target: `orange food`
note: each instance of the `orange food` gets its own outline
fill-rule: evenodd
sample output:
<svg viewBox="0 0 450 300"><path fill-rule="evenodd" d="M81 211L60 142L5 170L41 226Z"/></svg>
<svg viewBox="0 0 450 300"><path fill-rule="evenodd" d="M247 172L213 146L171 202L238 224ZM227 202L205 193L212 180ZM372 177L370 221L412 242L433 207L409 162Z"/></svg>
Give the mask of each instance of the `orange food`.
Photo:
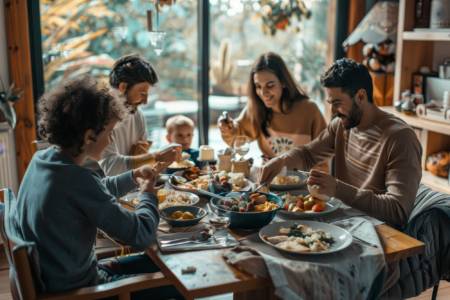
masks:
<svg viewBox="0 0 450 300"><path fill-rule="evenodd" d="M299 199L297 203L297 207L298 207L302 209L304 208L304 204L302 200L303 199Z"/></svg>
<svg viewBox="0 0 450 300"><path fill-rule="evenodd" d="M284 206L284 208L287 212L289 208L289 205L285 203Z"/></svg>
<svg viewBox="0 0 450 300"><path fill-rule="evenodd" d="M316 212L321 212L325 209L324 208L323 206L319 204L315 204L312 208L313 211Z"/></svg>
<svg viewBox="0 0 450 300"><path fill-rule="evenodd" d="M261 194L258 193L254 194L249 197L250 199L255 198L261 196L259 195Z"/></svg>

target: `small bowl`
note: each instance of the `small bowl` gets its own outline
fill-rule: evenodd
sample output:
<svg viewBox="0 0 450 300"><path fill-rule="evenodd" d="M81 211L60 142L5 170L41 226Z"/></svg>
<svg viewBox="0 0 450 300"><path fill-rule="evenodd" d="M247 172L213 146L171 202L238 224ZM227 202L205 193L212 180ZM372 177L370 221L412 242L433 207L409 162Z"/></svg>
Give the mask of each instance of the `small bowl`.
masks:
<svg viewBox="0 0 450 300"><path fill-rule="evenodd" d="M172 207L168 207L161 210L165 215L170 217L173 213L177 211L186 212L191 212L196 218L188 220L181 220L165 218L162 214L161 218L167 222L171 227L186 227L193 226L199 223L201 219L205 217L207 214L206 210L202 208L194 206L170 206Z"/></svg>

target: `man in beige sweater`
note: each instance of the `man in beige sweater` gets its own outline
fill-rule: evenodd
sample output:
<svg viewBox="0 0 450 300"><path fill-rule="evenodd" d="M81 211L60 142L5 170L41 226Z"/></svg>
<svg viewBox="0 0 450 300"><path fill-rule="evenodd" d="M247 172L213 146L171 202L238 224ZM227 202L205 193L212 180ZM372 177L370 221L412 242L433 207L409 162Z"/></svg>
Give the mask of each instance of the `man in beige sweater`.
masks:
<svg viewBox="0 0 450 300"><path fill-rule="evenodd" d="M315 139L306 145L298 147L272 160L259 171L259 182L270 183L286 164L302 170L307 170L327 159L335 156L335 177L323 172L313 169L308 180L308 185L318 185L318 192L339 199L344 203L382 221L404 227L413 209L415 198L421 178L421 145L413 129L400 119L379 109L373 102L373 86L372 79L366 67L349 59L342 59L335 62L331 68L321 77L321 83L325 88L328 102L331 106L332 114L336 117L327 128ZM398 263L388 265L388 272L385 284L385 290L399 279Z"/></svg>

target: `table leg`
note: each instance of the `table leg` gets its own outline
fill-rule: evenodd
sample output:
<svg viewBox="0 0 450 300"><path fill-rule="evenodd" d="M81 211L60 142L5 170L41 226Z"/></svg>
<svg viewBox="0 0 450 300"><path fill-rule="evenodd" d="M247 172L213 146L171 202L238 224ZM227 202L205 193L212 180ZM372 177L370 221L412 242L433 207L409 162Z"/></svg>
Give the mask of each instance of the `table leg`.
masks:
<svg viewBox="0 0 450 300"><path fill-rule="evenodd" d="M281 300L281 298L277 297L274 293L274 288L272 287L265 287L267 288L263 288L244 292L240 292L236 293L236 291L233 295L233 300Z"/></svg>

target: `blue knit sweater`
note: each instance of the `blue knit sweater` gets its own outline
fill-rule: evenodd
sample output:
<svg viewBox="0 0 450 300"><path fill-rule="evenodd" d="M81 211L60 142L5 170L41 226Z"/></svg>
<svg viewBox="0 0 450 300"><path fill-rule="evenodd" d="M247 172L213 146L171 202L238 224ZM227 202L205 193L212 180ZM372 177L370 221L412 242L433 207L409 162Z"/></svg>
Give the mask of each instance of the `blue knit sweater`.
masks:
<svg viewBox="0 0 450 300"><path fill-rule="evenodd" d="M41 271L41 279L44 283L46 292L58 292L97 284L96 283L98 272L94 245L97 233L97 228L139 250L149 247L155 238L159 219L157 198L149 193L143 193L134 213L120 207L115 200L136 188L131 171L118 176L101 179L99 175L93 171L76 165L73 160L52 149L48 149L35 154L27 170L19 190L17 205L17 215L24 241L35 242Z"/></svg>

